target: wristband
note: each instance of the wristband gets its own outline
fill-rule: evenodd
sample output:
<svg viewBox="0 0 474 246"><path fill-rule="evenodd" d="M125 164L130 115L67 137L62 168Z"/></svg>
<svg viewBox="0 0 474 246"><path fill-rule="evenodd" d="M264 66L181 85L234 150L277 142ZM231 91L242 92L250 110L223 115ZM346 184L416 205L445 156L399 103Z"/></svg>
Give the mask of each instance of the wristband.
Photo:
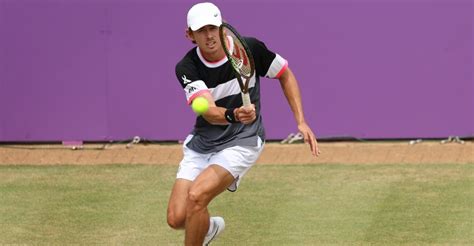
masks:
<svg viewBox="0 0 474 246"><path fill-rule="evenodd" d="M225 111L225 115L224 115L226 120L230 123L237 123L239 122L236 118L234 113L235 109L236 108L230 108Z"/></svg>

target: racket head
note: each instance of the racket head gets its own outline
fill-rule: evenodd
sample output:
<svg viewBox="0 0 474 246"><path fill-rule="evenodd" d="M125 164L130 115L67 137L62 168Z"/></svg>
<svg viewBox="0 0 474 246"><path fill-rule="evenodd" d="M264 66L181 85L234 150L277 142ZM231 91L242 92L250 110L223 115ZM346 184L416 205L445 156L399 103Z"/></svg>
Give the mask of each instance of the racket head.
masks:
<svg viewBox="0 0 474 246"><path fill-rule="evenodd" d="M243 86L241 85L242 92L246 93L248 90L248 83L250 79L255 73L255 66L252 54L246 42L233 26L227 23L222 23L219 29L220 42L227 57L239 80L239 85L241 82L241 77L245 78L246 82Z"/></svg>

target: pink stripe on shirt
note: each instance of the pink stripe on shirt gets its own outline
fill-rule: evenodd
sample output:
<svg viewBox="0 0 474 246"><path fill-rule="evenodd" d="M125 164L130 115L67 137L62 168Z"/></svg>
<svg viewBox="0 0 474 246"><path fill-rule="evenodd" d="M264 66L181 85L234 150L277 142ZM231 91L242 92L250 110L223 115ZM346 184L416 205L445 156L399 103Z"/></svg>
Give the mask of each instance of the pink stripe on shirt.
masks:
<svg viewBox="0 0 474 246"><path fill-rule="evenodd" d="M211 91L207 89L205 90L201 90L193 94L189 99L187 103L189 106L195 98L200 96L207 92L209 92Z"/></svg>
<svg viewBox="0 0 474 246"><path fill-rule="evenodd" d="M288 67L288 61L285 61L285 63L281 70L280 70L276 76L277 79L281 78L280 77Z"/></svg>

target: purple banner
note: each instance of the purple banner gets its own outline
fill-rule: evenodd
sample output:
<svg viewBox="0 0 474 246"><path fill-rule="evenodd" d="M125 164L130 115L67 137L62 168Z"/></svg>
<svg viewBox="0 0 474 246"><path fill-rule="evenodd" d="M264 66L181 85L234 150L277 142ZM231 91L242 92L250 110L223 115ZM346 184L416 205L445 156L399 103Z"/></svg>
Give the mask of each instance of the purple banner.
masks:
<svg viewBox="0 0 474 246"><path fill-rule="evenodd" d="M451 135L474 136L473 34L473 2L469 0L400 0L372 1L368 0L308 1L224 1L215 1L221 9L224 18L245 35L254 36L264 41L268 47L287 59L300 83L306 119L320 138L338 137L375 138L443 138ZM187 10L197 1L121 0L117 1L41 0L0 0L0 141L49 141L76 140L95 141L128 139L136 135L151 140L182 140L192 128L195 116L187 105L184 93L174 75L175 63L193 46L184 36ZM277 80L262 79L262 112L269 139L280 139L296 131L296 124Z"/></svg>

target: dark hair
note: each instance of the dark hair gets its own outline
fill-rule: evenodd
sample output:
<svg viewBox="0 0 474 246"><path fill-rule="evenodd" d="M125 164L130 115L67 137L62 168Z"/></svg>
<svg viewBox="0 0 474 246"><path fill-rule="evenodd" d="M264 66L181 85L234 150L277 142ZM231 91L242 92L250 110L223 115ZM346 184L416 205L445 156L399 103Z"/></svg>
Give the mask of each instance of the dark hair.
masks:
<svg viewBox="0 0 474 246"><path fill-rule="evenodd" d="M193 32L191 28L189 26L186 34L186 36L190 37L189 36L189 34L187 33L192 32ZM190 41L194 44L196 44L196 42L194 40Z"/></svg>

